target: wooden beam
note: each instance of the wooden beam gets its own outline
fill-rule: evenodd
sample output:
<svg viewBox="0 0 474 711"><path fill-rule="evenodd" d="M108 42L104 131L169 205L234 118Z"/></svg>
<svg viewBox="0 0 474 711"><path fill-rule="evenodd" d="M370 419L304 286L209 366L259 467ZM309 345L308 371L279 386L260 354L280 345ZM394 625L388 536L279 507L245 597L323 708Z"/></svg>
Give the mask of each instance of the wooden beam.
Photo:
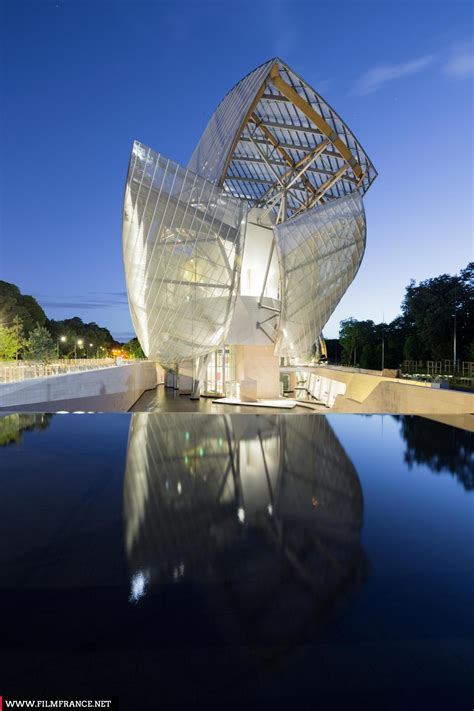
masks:
<svg viewBox="0 0 474 711"><path fill-rule="evenodd" d="M285 181L288 176L293 176L298 169L303 167L305 163L308 163L308 169L311 164L325 149L329 142L329 138L325 140L308 153L281 176L281 181ZM260 198L261 202L276 186L275 184L265 192ZM298 180L302 180L304 177L304 170L298 178ZM285 188L291 187L291 181ZM328 173L332 176L334 174Z"/></svg>
<svg viewBox="0 0 474 711"><path fill-rule="evenodd" d="M267 80L265 77L251 104L234 137L231 147L227 156L219 182L219 186L222 187L225 179L228 168L237 145L244 129L248 123L250 117L254 111L265 91Z"/></svg>
<svg viewBox="0 0 474 711"><path fill-rule="evenodd" d="M270 74L270 80L279 91L285 96L328 138L349 166L350 166L357 178L361 177L363 173L362 169L348 147L328 124L323 117L319 115L311 105L286 82L282 78L279 74L277 65L274 65Z"/></svg>
<svg viewBox="0 0 474 711"><path fill-rule="evenodd" d="M347 170L347 166L345 165L338 170L335 174L321 185L317 190L316 195L312 197L304 207L298 209L295 215L303 211L311 208L318 203L329 189L342 177L343 173Z"/></svg>
<svg viewBox="0 0 474 711"><path fill-rule="evenodd" d="M284 148L279 143L275 136L272 134L259 117L252 113L248 120L252 120L270 143L271 143L284 159L287 164L294 170L295 164L292 158ZM309 180L304 176L302 176L302 180L309 191L315 194L316 190Z"/></svg>
<svg viewBox="0 0 474 711"><path fill-rule="evenodd" d="M266 162L259 157L234 153L232 161L247 163L265 164ZM314 167L312 164L306 169L306 173L310 173L328 176L334 175L334 171L318 167ZM346 175L341 178L345 181L350 183L358 188L360 185L360 181L356 180L353 176ZM268 163L278 167L282 167L285 168L287 164L282 161L269 160ZM292 169L288 169L288 173L292 172ZM304 161L309 154L306 154ZM324 150L322 154L326 153ZM281 176L284 178L285 174ZM241 139L240 143L244 139Z"/></svg>
<svg viewBox="0 0 474 711"><path fill-rule="evenodd" d="M296 144L280 141L279 145L290 150L300 151L300 152L312 150L314 146L306 144ZM340 155L338 151L333 151L325 150L322 154L334 159L343 160ZM240 140L243 143L248 143L252 142L250 138L244 135L243 134ZM254 138L253 140L258 143L264 143L265 141L260 138ZM353 182L357 182L356 179L352 178ZM270 127L271 125L269 122L268 124Z"/></svg>

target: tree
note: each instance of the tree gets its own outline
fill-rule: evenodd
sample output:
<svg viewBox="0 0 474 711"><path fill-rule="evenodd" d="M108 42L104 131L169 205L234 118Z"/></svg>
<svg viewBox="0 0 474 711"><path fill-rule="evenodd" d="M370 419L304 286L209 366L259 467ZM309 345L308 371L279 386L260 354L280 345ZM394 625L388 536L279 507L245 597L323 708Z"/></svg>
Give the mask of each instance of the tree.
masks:
<svg viewBox="0 0 474 711"><path fill-rule="evenodd" d="M43 363L50 363L56 356L56 345L49 332L46 328L38 324L31 332L26 347L26 356L28 359L41 361Z"/></svg>
<svg viewBox="0 0 474 711"><path fill-rule="evenodd" d="M74 354L75 345L79 339L83 342L83 346L81 350L81 355L92 357L103 357L112 347L120 347L121 344L117 343L107 328L101 327L93 322L89 323L85 323L78 317L58 321L54 320L49 320L47 326L53 337L59 345L59 350L60 354L70 357ZM65 337L65 342L60 341L61 337Z"/></svg>
<svg viewBox="0 0 474 711"><path fill-rule="evenodd" d="M473 299L474 291L474 262L455 275L444 274L421 282L417 285L413 280L408 285L402 305L402 312L407 331L404 350L405 358L419 360L452 360L454 335L456 329L457 349L457 357L462 360L469 359L471 345L474 340Z"/></svg>
<svg viewBox="0 0 474 711"><path fill-rule="evenodd" d="M0 281L0 309L1 319L3 326L12 326L16 316L22 321L24 333L28 336L30 332L34 329L36 324L45 325L47 320L46 315L42 308L35 299L31 296L21 294L19 288L13 284L4 281Z"/></svg>
<svg viewBox="0 0 474 711"><path fill-rule="evenodd" d="M354 359L353 355L357 340L357 323L356 319L350 318L340 322L339 341L341 348L341 359L343 363L348 364L352 363Z"/></svg>
<svg viewBox="0 0 474 711"><path fill-rule="evenodd" d="M23 325L19 317L15 316L11 326L0 326L0 360L11 360L17 358L20 350L22 349L25 344L25 340L23 336Z"/></svg>
<svg viewBox="0 0 474 711"><path fill-rule="evenodd" d="M327 353L328 362L333 363L340 363L341 359L341 345L338 339L329 339L325 338Z"/></svg>
<svg viewBox="0 0 474 711"><path fill-rule="evenodd" d="M131 339L128 343L124 344L123 349L128 353L130 358L135 359L142 359L146 358L146 357L137 338L136 337Z"/></svg>
<svg viewBox="0 0 474 711"><path fill-rule="evenodd" d="M388 368L398 369L401 365L404 359L404 348L407 335L406 323L403 317L399 316L394 319L391 323L382 325L382 336L384 340L384 366Z"/></svg>
<svg viewBox="0 0 474 711"><path fill-rule="evenodd" d="M402 314L388 324L375 324L371 321L358 321L352 318L341 321L339 342L341 347L341 361L349 365L357 364L364 368L381 370L382 364L382 343L384 347L383 367L398 368L404 360L453 360L454 335L456 331L457 360L474 360L474 261L454 276L445 274L422 282L418 285L412 280L407 287L402 306Z"/></svg>
<svg viewBox="0 0 474 711"><path fill-rule="evenodd" d="M342 351L341 356L343 362L349 365L358 365L363 368L370 369L381 369L381 363L382 325L375 325L372 320L360 321L352 318L341 322L340 326L339 339Z"/></svg>

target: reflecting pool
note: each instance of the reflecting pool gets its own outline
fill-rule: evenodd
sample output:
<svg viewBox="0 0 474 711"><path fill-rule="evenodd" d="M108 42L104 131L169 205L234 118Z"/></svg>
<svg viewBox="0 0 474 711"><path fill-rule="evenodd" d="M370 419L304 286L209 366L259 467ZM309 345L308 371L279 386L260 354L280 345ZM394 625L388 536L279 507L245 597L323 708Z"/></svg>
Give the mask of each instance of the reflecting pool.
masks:
<svg viewBox="0 0 474 711"><path fill-rule="evenodd" d="M472 709L474 697L474 434L422 417L338 415L214 415L179 413L12 415L0 417L0 694L119 696L122 709L215 708L389 708Z"/></svg>

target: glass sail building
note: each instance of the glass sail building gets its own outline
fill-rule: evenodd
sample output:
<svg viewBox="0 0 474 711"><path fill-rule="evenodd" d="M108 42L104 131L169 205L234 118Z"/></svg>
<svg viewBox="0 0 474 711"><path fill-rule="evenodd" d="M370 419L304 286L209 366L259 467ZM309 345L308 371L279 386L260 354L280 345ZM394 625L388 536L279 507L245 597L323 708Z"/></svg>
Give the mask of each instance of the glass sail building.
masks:
<svg viewBox="0 0 474 711"><path fill-rule="evenodd" d="M132 320L144 352L165 367L204 372L211 359L216 363L216 351L225 354L231 349L238 379L258 377L254 363L262 356L262 370L268 373L268 357L302 357L310 353L322 330L359 269L365 248L366 224L362 197L378 174L356 137L326 101L284 62L276 57L248 74L223 98L213 115L185 168L137 141L133 144L126 184L123 223L123 255Z"/></svg>

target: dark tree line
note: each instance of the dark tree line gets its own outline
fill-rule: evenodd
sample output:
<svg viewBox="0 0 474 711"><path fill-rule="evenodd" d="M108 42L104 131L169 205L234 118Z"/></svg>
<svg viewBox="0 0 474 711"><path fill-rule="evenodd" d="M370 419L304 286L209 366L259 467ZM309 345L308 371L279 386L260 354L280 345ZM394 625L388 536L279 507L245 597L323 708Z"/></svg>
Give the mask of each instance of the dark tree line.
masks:
<svg viewBox="0 0 474 711"><path fill-rule="evenodd" d="M108 329L93 322L85 324L79 316L61 320L48 319L47 315L33 296L22 294L17 286L0 280L0 359L14 359L18 357L45 360L50 360L58 355L62 357L103 357L109 354L112 349L121 348L133 357L144 357L135 338L128 344L122 344L116 341Z"/></svg>
<svg viewBox="0 0 474 711"><path fill-rule="evenodd" d="M474 490L474 439L471 432L421 417L397 416L396 418L400 423L400 430L406 444L405 461L410 468L415 464L426 464L433 472L438 473L448 472L453 476L457 477L466 490Z"/></svg>
<svg viewBox="0 0 474 711"><path fill-rule="evenodd" d="M47 321L47 316L42 308L32 296L21 294L20 290L16 285L0 280L0 324L6 327L12 327L16 318L21 321L25 336L29 336L30 332L34 329L36 325L44 326Z"/></svg>
<svg viewBox="0 0 474 711"><path fill-rule="evenodd" d="M401 315L388 324L376 324L372 320L360 321L349 319L341 322L338 345L331 341L331 347L328 351L329 360L355 365L369 369L380 369L383 361L386 368L397 368L406 360L426 361L431 360L453 360L454 336L456 332L457 361L474 361L474 318L473 307L474 285L474 261L454 276L447 274L420 282L411 281L407 288L401 307ZM338 351L339 359L331 356Z"/></svg>

